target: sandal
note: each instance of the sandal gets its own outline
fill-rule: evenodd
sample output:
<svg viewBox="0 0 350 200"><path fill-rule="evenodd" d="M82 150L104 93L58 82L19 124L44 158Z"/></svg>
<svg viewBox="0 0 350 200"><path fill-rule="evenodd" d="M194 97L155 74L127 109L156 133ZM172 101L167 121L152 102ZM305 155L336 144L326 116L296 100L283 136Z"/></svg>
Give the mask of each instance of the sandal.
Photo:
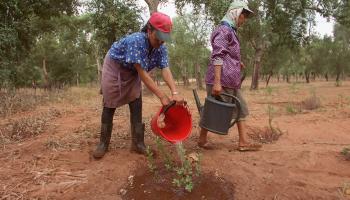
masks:
<svg viewBox="0 0 350 200"><path fill-rule="evenodd" d="M196 144L198 144L198 148L199 147L206 150L214 150L216 147L212 144L208 142L207 142L203 144L199 142Z"/></svg>
<svg viewBox="0 0 350 200"><path fill-rule="evenodd" d="M259 151L261 149L262 145L258 144L246 144L248 145L240 146L238 147L238 151L244 152L247 151Z"/></svg>

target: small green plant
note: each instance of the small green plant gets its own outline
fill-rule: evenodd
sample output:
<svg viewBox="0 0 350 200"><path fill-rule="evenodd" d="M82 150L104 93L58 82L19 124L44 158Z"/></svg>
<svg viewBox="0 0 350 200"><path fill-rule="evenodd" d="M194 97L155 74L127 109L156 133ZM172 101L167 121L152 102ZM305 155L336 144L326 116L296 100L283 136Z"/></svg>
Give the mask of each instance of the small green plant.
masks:
<svg viewBox="0 0 350 200"><path fill-rule="evenodd" d="M273 88L269 86L267 87L266 88L266 92L268 96L271 96L273 92Z"/></svg>
<svg viewBox="0 0 350 200"><path fill-rule="evenodd" d="M183 146L182 144L177 144L177 151L180 158L181 163L181 167L176 167L175 170L177 175L173 180L173 184L177 186L178 187L183 187L186 191L190 192L192 191L194 186L193 179L194 176L200 176L201 171L200 168L199 161L200 163L199 155L197 161L192 162L192 160L190 157L186 157L186 151Z"/></svg>
<svg viewBox="0 0 350 200"><path fill-rule="evenodd" d="M148 166L151 172L155 172L156 168L154 157L154 154L151 148L149 147L151 146L147 146L146 151L146 155L148 163Z"/></svg>
<svg viewBox="0 0 350 200"><path fill-rule="evenodd" d="M294 106L290 103L288 103L286 107L286 109L287 113L294 114L298 113L297 112L297 111Z"/></svg>
<svg viewBox="0 0 350 200"><path fill-rule="evenodd" d="M335 86L338 87L342 86L342 81L340 80L336 80Z"/></svg>
<svg viewBox="0 0 350 200"><path fill-rule="evenodd" d="M290 89L292 94L296 94L297 93L299 89L296 83L292 83L292 85L290 85Z"/></svg>
<svg viewBox="0 0 350 200"><path fill-rule="evenodd" d="M158 169L158 165L164 164L165 168L171 175L172 183L177 187L182 188L189 192L193 191L194 184L193 180L194 176L200 176L201 172L200 163L201 158L199 154L193 153L186 155L186 151L181 142L176 144L176 148L179 159L180 162L176 162L168 151L166 151L165 147L159 137L156 137L156 145L159 152L161 156L162 162L155 162L154 156L152 151L148 145L146 151L147 161L148 167L152 173L154 173L156 179L159 178L160 173L158 173L157 169L162 170L162 165Z"/></svg>
<svg viewBox="0 0 350 200"><path fill-rule="evenodd" d="M270 138L274 138L278 139L283 133L282 132L279 128L275 128L273 125L274 113L275 111L273 107L274 106L268 105L268 109L267 110L269 119L268 120L269 128L271 132L268 134Z"/></svg>
<svg viewBox="0 0 350 200"><path fill-rule="evenodd" d="M158 137L156 137L156 142L157 148L159 151L161 155L164 160L164 164L166 168L168 171L172 169L174 165L170 155L167 151L166 152L164 146L160 138Z"/></svg>
<svg viewBox="0 0 350 200"><path fill-rule="evenodd" d="M346 147L348 148L344 148L341 152L341 154L345 156L346 160L350 160L350 147Z"/></svg>

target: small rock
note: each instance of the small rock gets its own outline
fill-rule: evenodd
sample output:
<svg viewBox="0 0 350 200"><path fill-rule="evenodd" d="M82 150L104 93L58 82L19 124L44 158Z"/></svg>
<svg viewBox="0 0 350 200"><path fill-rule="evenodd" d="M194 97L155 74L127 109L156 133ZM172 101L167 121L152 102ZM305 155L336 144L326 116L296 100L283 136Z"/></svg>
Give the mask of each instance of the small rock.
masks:
<svg viewBox="0 0 350 200"><path fill-rule="evenodd" d="M124 189L120 189L120 191L119 191L122 196L124 196L127 192L128 191Z"/></svg>
<svg viewBox="0 0 350 200"><path fill-rule="evenodd" d="M193 152L194 153L191 153L187 156L190 161L191 159L191 162L198 162L199 161L199 157L197 153Z"/></svg>
<svg viewBox="0 0 350 200"><path fill-rule="evenodd" d="M128 178L129 185L132 186L134 181L134 175L130 175Z"/></svg>
<svg viewBox="0 0 350 200"><path fill-rule="evenodd" d="M346 188L348 189L345 189L344 193L346 194L344 195L350 195L350 188Z"/></svg>
<svg viewBox="0 0 350 200"><path fill-rule="evenodd" d="M219 173L218 170L216 170L214 176L215 174L216 179L217 178L219 177Z"/></svg>

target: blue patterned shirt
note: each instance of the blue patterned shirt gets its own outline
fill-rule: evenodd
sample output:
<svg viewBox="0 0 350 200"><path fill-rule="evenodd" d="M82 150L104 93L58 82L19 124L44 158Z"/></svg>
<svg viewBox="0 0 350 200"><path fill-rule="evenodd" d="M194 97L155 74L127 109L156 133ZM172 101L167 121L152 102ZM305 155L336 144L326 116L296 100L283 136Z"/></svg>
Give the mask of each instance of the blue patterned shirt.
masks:
<svg viewBox="0 0 350 200"><path fill-rule="evenodd" d="M123 38L116 42L114 42L109 51L109 56L116 61L126 67L132 70L136 70L133 65L137 63L146 71L150 71L154 68L157 67L161 69L167 67L168 67L168 56L167 49L163 44L157 49L153 48L153 49L150 53L149 49L150 45L146 33L142 32L138 32L127 36Z"/></svg>

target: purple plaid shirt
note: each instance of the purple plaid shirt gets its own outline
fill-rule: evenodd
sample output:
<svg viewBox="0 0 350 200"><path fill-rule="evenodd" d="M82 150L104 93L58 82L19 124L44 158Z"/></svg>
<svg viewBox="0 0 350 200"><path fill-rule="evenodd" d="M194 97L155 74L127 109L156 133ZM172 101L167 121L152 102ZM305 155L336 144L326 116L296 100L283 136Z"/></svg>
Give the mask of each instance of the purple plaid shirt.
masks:
<svg viewBox="0 0 350 200"><path fill-rule="evenodd" d="M237 36L235 30L227 25L221 24L214 30L211 36L211 40L212 50L210 61L206 75L206 84L213 85L215 77L214 70L215 65L222 65L221 80L221 86L234 89L239 89L241 86L240 78L240 74L241 66L240 68L241 59L240 48L240 44Z"/></svg>

